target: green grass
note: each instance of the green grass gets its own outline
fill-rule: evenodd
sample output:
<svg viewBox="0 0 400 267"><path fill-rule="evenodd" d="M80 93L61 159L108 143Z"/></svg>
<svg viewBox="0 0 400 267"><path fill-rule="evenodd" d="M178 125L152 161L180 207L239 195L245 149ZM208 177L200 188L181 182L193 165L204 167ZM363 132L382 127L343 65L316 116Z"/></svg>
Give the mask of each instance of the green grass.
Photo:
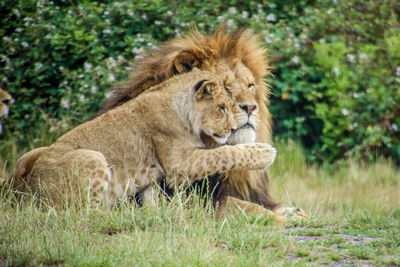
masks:
<svg viewBox="0 0 400 267"><path fill-rule="evenodd" d="M275 225L265 218L247 217L243 215L232 216L216 221L213 209L195 196L176 195L169 204L161 199L155 204L139 208L127 202L116 208L88 204L57 210L42 205L33 199L19 202L9 196L0 196L0 266L14 265L119 266L245 266L331 264L351 265L356 264L400 265L400 180L400 173L390 162L383 160L370 165L360 166L352 162L331 168L309 165L300 147L292 142L277 142L278 158L269 171L271 191L275 199L285 204L302 207L310 216L308 221L291 221L285 228ZM23 150L15 149L9 160L11 167ZM7 145L12 146L11 140Z"/></svg>

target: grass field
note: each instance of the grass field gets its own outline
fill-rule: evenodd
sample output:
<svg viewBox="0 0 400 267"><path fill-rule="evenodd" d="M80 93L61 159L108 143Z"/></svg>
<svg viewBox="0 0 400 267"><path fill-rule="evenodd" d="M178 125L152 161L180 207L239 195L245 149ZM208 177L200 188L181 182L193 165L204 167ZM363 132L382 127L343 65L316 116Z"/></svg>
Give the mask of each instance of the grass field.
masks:
<svg viewBox="0 0 400 267"><path fill-rule="evenodd" d="M285 227L276 226L267 218L247 217L243 215L233 216L217 221L213 209L208 205L204 208L201 200L194 196L186 197L178 194L168 203L162 200L155 204L139 208L125 202L113 209L92 205L72 206L61 211L35 204L34 200L19 203L4 195L0 197L0 266L62 265L74 266L258 266L324 264L335 266L362 265L366 266L381 265L395 266L400 264L400 172L389 162L384 160L363 167L349 161L345 166L319 167L307 164L305 157L299 146L292 142L277 142L278 156L270 171L271 191L275 199L289 206L293 205L301 207L309 214L309 221L292 221ZM14 148L14 154L10 154L10 164L14 163L18 149Z"/></svg>

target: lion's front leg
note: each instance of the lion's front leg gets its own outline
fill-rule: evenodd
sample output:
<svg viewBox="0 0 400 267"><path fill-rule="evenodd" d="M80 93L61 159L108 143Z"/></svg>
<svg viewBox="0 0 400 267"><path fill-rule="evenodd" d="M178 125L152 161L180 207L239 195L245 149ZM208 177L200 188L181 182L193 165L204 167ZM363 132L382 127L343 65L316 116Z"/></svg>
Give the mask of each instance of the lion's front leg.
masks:
<svg viewBox="0 0 400 267"><path fill-rule="evenodd" d="M194 149L180 153L177 157L173 157L167 164L163 164L167 172L167 180L168 184L172 184L179 185L185 182L192 182L203 177L217 173L222 173L233 170L256 170L266 168L272 164L276 155L276 149L270 145L265 143L252 143L250 144L240 144L232 146L227 145L213 149Z"/></svg>

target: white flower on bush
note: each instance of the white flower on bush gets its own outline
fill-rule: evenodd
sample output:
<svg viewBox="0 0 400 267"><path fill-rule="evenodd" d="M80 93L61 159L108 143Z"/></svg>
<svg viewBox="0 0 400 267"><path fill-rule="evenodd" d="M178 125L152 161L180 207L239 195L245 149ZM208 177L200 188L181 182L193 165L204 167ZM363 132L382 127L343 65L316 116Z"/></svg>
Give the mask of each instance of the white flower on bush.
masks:
<svg viewBox="0 0 400 267"><path fill-rule="evenodd" d="M127 12L128 16L132 17L136 14L131 10L128 10Z"/></svg>
<svg viewBox="0 0 400 267"><path fill-rule="evenodd" d="M292 63L297 65L299 62L299 57L298 56L294 56L291 60Z"/></svg>
<svg viewBox="0 0 400 267"><path fill-rule="evenodd" d="M124 57L121 55L120 54L117 58L117 65L119 66L125 63L126 61L125 57Z"/></svg>
<svg viewBox="0 0 400 267"><path fill-rule="evenodd" d="M84 68L86 72L90 72L93 68L93 65L91 63L87 62L84 63Z"/></svg>
<svg viewBox="0 0 400 267"><path fill-rule="evenodd" d="M332 71L336 76L340 76L341 72L340 74L340 69L338 67L334 67L332 70Z"/></svg>
<svg viewBox="0 0 400 267"><path fill-rule="evenodd" d="M91 88L90 92L93 94L97 93L98 89L97 86L93 85Z"/></svg>
<svg viewBox="0 0 400 267"><path fill-rule="evenodd" d="M326 13L329 15L330 15L335 11L333 10L335 9L332 8L328 9Z"/></svg>
<svg viewBox="0 0 400 267"><path fill-rule="evenodd" d="M365 53L361 53L360 52L359 57L361 60L367 59L368 55Z"/></svg>
<svg viewBox="0 0 400 267"><path fill-rule="evenodd" d="M137 55L141 54L144 50L142 47L136 48L138 47L136 47L132 49L131 52Z"/></svg>
<svg viewBox="0 0 400 267"><path fill-rule="evenodd" d="M69 109L70 107L70 103L68 99L64 98L61 100L61 106L66 109Z"/></svg>
<svg viewBox="0 0 400 267"><path fill-rule="evenodd" d="M270 22L275 22L276 21L276 17L275 14L271 13L272 14L268 14L268 16L266 18L267 21Z"/></svg>
<svg viewBox="0 0 400 267"><path fill-rule="evenodd" d="M397 67L396 68L396 76L400 76L400 66L399 66Z"/></svg>
<svg viewBox="0 0 400 267"><path fill-rule="evenodd" d="M68 128L69 126L67 122L63 121L57 121L56 123L57 127L62 129L64 130Z"/></svg>
<svg viewBox="0 0 400 267"><path fill-rule="evenodd" d="M271 33L267 35L264 40L265 40L266 43L270 44L274 42L275 40L276 39L274 34Z"/></svg>
<svg viewBox="0 0 400 267"><path fill-rule="evenodd" d="M244 11L241 13L241 17L244 19L247 19L249 15L250 14L246 11Z"/></svg>
<svg viewBox="0 0 400 267"><path fill-rule="evenodd" d="M116 80L114 75L111 73L108 75L107 81L110 82L114 82Z"/></svg>
<svg viewBox="0 0 400 267"><path fill-rule="evenodd" d="M16 17L20 18L18 17L21 17L20 11L18 9L14 9L13 12L16 16Z"/></svg>
<svg viewBox="0 0 400 267"><path fill-rule="evenodd" d="M112 33L111 29L104 29L103 32L103 34L108 35L106 34L111 34Z"/></svg>
<svg viewBox="0 0 400 267"><path fill-rule="evenodd" d="M42 69L44 65L42 63L38 62L36 63L35 64L35 71L38 72Z"/></svg>
<svg viewBox="0 0 400 267"><path fill-rule="evenodd" d="M226 24L227 28L232 28L234 25L234 21L232 19L228 19L230 20L227 20Z"/></svg>
<svg viewBox="0 0 400 267"><path fill-rule="evenodd" d="M142 17L143 20L147 20L147 15L145 14L143 14Z"/></svg>
<svg viewBox="0 0 400 267"><path fill-rule="evenodd" d="M9 63L10 61L10 60L6 55L2 54L0 54L1 61L4 62Z"/></svg>
<svg viewBox="0 0 400 267"><path fill-rule="evenodd" d="M341 110L341 112L344 116L348 116L350 113L348 109L344 108Z"/></svg>
<svg viewBox="0 0 400 267"><path fill-rule="evenodd" d="M136 35L135 40L137 42L144 42L145 40L140 33Z"/></svg>
<svg viewBox="0 0 400 267"><path fill-rule="evenodd" d="M84 95L80 95L79 98L79 100L81 103L86 101L86 97Z"/></svg>
<svg viewBox="0 0 400 267"><path fill-rule="evenodd" d="M237 9L235 7L231 7L228 9L228 13L232 14L236 14L237 13Z"/></svg>
<svg viewBox="0 0 400 267"><path fill-rule="evenodd" d="M225 20L225 16L222 15L217 17L218 22L220 22L220 23L224 21Z"/></svg>
<svg viewBox="0 0 400 267"><path fill-rule="evenodd" d="M155 25L161 25L164 23L162 21L156 20L154 22Z"/></svg>
<svg viewBox="0 0 400 267"><path fill-rule="evenodd" d="M107 92L105 95L105 98L108 99L111 97L112 97L113 93L110 91L111 92Z"/></svg>
<svg viewBox="0 0 400 267"><path fill-rule="evenodd" d="M350 63L354 63L355 61L355 56L351 54L347 54L347 59Z"/></svg>
<svg viewBox="0 0 400 267"><path fill-rule="evenodd" d="M351 124L350 123L349 128L351 130L353 130L358 127L358 123L356 122L355 122Z"/></svg>
<svg viewBox="0 0 400 267"><path fill-rule="evenodd" d="M398 124L392 123L389 128L391 130L395 132L398 132L399 130L398 126L396 125Z"/></svg>
<svg viewBox="0 0 400 267"><path fill-rule="evenodd" d="M308 38L307 34L302 33L301 35L300 33L300 38L303 42L307 40Z"/></svg>
<svg viewBox="0 0 400 267"><path fill-rule="evenodd" d="M353 96L354 98L358 98L359 96L359 94L355 92L353 92Z"/></svg>
<svg viewBox="0 0 400 267"><path fill-rule="evenodd" d="M117 65L117 61L112 57L110 57L105 60L106 61L106 65L108 69L111 69L116 67Z"/></svg>

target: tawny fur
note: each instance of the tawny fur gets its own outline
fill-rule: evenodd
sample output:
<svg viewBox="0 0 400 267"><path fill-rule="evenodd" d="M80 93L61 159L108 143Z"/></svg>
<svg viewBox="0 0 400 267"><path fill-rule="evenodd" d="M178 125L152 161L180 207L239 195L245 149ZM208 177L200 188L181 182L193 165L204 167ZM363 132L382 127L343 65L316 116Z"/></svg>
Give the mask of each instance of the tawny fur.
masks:
<svg viewBox="0 0 400 267"><path fill-rule="evenodd" d="M229 77L228 83L233 83L231 88L234 99L237 105L256 104L258 113L256 134L258 142L271 142L271 115L266 106L270 92L267 85L263 82L264 77L270 74L270 68L266 59L266 50L259 44L257 35L253 35L241 30L227 35L222 27L213 34L206 36L195 30L188 34L168 42L163 46L135 62L136 70L131 75L129 81L113 89L111 97L97 115L101 114L137 96L150 87L178 74L189 71L195 67L211 71L221 76L225 74ZM242 172L229 173L229 183L239 192L241 197L246 200L250 198L251 191L262 192L268 196L264 172ZM217 145L211 140L202 140L211 148ZM253 93L249 93L248 84L254 83ZM273 201L269 200L269 206L278 206Z"/></svg>
<svg viewBox="0 0 400 267"><path fill-rule="evenodd" d="M222 173L232 170L252 170L263 169L272 164L275 157L275 149L265 143L257 143L219 146L213 149L205 149L200 137L202 133L208 135L221 144L225 143L236 126L232 111L232 101L220 80L211 72L197 70L170 79L122 105L98 117L79 126L62 136L51 146L38 153L32 153L31 158L40 155L25 180L14 180L14 189L35 193L55 204L62 204L69 185L73 194L78 192L80 184L89 184L90 192L93 197L100 200L105 199L112 200L146 190L163 177L167 177L167 182L172 185L180 185L186 182L190 183L209 174ZM25 170L19 175L25 176Z"/></svg>
<svg viewBox="0 0 400 267"><path fill-rule="evenodd" d="M246 112L239 108L245 104L257 104L257 108L252 115L256 121L256 131L252 133L251 129L236 132L231 139L231 144L251 142L256 135L256 142L271 142L271 116L267 108L269 91L268 86L264 83L263 78L270 74L270 68L265 57L266 51L258 42L258 36L241 30L229 34L225 33L224 27L220 27L216 32L210 35L203 35L195 29L179 38L174 39L135 62L136 68L128 81L114 88L112 96L101 110L94 117L98 116L114 108L139 95L150 87L179 74L190 71L195 67L211 71L223 78L225 71L229 79L226 81L238 107L235 114L239 124L242 119L246 116ZM253 202L269 209L275 210L283 215L282 206L272 200L267 189L267 178L264 171L249 171L243 170L228 173L229 179L222 181L222 189L214 200L225 203L228 196ZM212 139L205 137L203 141L209 148L218 146ZM254 87L250 88L248 83L253 79ZM219 205L219 210L223 209L223 205ZM250 140L246 140L249 135Z"/></svg>
<svg viewBox="0 0 400 267"><path fill-rule="evenodd" d="M13 100L12 96L6 91L1 88L0 89L0 120L5 117L8 116L9 111L9 107ZM6 171L5 170L5 166L3 166L3 163L0 157L0 186L3 182L3 177L7 177L8 175ZM0 136L2 132L2 125L0 121Z"/></svg>
<svg viewBox="0 0 400 267"><path fill-rule="evenodd" d="M9 106L13 101L13 99L11 95L6 91L1 88L0 89L0 119L4 118L4 117L8 116L9 110ZM0 122L0 135L2 132L2 125Z"/></svg>

